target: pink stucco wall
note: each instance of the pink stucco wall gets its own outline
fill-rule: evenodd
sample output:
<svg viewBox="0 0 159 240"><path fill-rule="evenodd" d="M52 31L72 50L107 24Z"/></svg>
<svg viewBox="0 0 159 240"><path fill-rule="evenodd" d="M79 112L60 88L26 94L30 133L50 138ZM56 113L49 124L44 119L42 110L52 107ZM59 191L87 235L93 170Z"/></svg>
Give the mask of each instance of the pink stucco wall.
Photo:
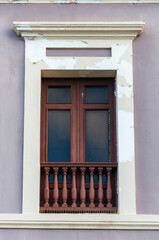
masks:
<svg viewBox="0 0 159 240"><path fill-rule="evenodd" d="M159 4L89 4L38 4L0 4L0 213L20 213L22 202L22 179L23 123L24 78L24 41L16 36L13 30L13 21L137 21L141 20L146 22L145 30L141 37L135 40L134 45L134 85L135 107L135 138L136 160L137 209L137 213L159 214L159 176L158 172L159 166L159 126L158 122L159 116L159 82L158 78L159 68L159 49L158 45L159 41L159 30L158 26L159 18ZM116 238L116 231L105 232L101 231L105 238L112 234L116 239L122 239L122 230ZM13 230L6 232L4 229L0 234L14 234ZM25 231L28 239L32 231ZM77 233L78 239L83 239L81 233ZM69 239L73 239L73 233L69 232L70 235ZM149 239L147 234L144 239ZM51 240L51 230L49 234ZM130 237L129 239L135 239Z"/></svg>
<svg viewBox="0 0 159 240"><path fill-rule="evenodd" d="M123 231L111 230L107 231L103 230L73 230L19 230L13 229L15 230L10 230L6 229L8 230L0 230L0 240L5 240L3 239L10 240L42 240L46 239L47 240L90 240L88 239L95 240L99 239L102 240L153 240L158 240L159 238L159 232L157 231Z"/></svg>

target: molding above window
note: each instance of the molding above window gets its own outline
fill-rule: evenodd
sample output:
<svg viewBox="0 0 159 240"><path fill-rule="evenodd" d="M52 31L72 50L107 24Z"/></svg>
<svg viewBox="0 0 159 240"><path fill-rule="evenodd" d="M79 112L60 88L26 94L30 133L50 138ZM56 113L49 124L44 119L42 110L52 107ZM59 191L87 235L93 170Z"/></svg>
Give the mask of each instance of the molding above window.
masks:
<svg viewBox="0 0 159 240"><path fill-rule="evenodd" d="M96 229L100 230L104 229L128 230L159 230L159 215L125 215L99 214L0 214L0 229L40 229L87 229L91 230L92 229Z"/></svg>
<svg viewBox="0 0 159 240"><path fill-rule="evenodd" d="M93 4L114 3L112 4L119 3L132 4L136 3L134 4L153 3L159 3L159 1L157 0L1 0L0 3L4 3L19 4L36 4L41 3L46 4L50 3L53 4L57 3L70 4L82 4L86 3Z"/></svg>
<svg viewBox="0 0 159 240"><path fill-rule="evenodd" d="M105 23L100 22L96 22L92 23L88 22L36 22L14 22L14 29L18 36L20 36L24 39L29 39L52 38L70 38L68 37L74 38L78 38L82 37L86 38L111 39L117 38L118 39L122 38L123 39L133 39L140 35L144 28L144 22L140 21L138 22L103 22Z"/></svg>

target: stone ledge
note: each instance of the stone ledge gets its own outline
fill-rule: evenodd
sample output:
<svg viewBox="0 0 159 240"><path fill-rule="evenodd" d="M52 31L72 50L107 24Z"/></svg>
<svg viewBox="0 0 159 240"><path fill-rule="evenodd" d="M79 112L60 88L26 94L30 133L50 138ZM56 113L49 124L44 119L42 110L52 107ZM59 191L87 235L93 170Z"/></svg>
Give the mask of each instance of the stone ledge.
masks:
<svg viewBox="0 0 159 240"><path fill-rule="evenodd" d="M0 214L0 228L15 229L13 228L20 229L116 229L121 230L119 229L132 230L159 230L159 215L132 215L98 214Z"/></svg>

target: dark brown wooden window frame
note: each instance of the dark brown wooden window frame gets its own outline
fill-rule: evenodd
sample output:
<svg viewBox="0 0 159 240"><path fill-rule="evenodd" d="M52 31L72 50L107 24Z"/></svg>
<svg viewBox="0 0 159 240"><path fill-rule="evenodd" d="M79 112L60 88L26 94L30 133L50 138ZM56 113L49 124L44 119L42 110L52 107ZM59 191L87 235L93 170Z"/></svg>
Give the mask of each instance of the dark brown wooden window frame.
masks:
<svg viewBox="0 0 159 240"><path fill-rule="evenodd" d="M89 109L98 110L110 110L110 162L116 162L116 136L115 112L114 83L114 79L103 79L97 78L99 79L75 79L71 80L59 79L43 79L42 82L41 108L41 162L47 162L47 141L48 137L47 128L47 111L52 109L57 110L61 109L62 110L71 110L71 157L70 162L85 162L85 110L91 110ZM85 90L84 86L101 86L104 85L108 86L108 103L84 103L85 97ZM47 90L49 86L71 86L71 103L48 103L47 98L48 100ZM75 86L77 83L77 87ZM79 91L76 90L79 89Z"/></svg>
<svg viewBox="0 0 159 240"><path fill-rule="evenodd" d="M54 208L50 207L49 200L50 186L49 179L49 175L50 167L55 167L59 168L59 166L67 168L71 166L83 168L82 167L96 168L100 166L106 167L107 176L108 178L110 168L113 173L114 177L111 181L112 186L110 192L114 191L115 196L112 204L108 207L109 200L107 203L105 210L100 210L103 212L117 212L117 196L116 189L117 183L116 140L116 123L115 98L114 93L115 87L115 83L114 79L110 78L93 78L65 79L43 78L41 88L41 161L40 159L41 170L45 176L45 184L41 182L41 187L40 194L42 199L44 194L45 202L41 201L40 206L41 212L59 212L60 211L69 212L68 208L64 210L64 208L57 208L57 211ZM95 110L109 110L110 116L110 159L109 163L91 163L85 162L85 111L90 109ZM48 120L48 110L52 110L54 109L59 110L59 109L63 110L68 109L71 111L71 144L70 159L70 163L47 163L47 150L48 128L47 124ZM71 86L71 103L48 103L47 100L48 99L47 90L49 86ZM108 88L108 103L85 103L85 86L105 86L105 84ZM111 195L108 192L109 184L107 183L106 191L107 195ZM76 211L79 212L76 207ZM100 209L97 208L96 211Z"/></svg>

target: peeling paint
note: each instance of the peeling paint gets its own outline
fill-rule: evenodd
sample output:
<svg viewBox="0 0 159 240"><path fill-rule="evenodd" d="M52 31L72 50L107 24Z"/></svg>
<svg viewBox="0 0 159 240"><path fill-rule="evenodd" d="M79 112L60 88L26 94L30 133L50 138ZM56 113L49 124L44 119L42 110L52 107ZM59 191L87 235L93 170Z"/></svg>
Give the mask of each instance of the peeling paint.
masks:
<svg viewBox="0 0 159 240"><path fill-rule="evenodd" d="M73 58L59 58L49 59L45 58L44 61L48 67L48 69L73 69L76 63L76 59L72 57Z"/></svg>
<svg viewBox="0 0 159 240"><path fill-rule="evenodd" d="M116 69L116 65L112 59L110 58L111 59L107 58L96 58L93 62L90 58L90 62L89 60L87 67L86 65L86 69L111 69L109 70L113 69ZM92 63L91 64L91 65L88 64ZM100 60L101 59L103 60Z"/></svg>
<svg viewBox="0 0 159 240"><path fill-rule="evenodd" d="M119 158L119 162L129 162L134 161L134 116L132 112L128 112L119 110L118 113L118 125L119 123L118 130L118 136L119 140L118 145Z"/></svg>
<svg viewBox="0 0 159 240"><path fill-rule="evenodd" d="M128 98L134 97L133 96L133 89L131 85L127 86L119 85L118 88L118 98L122 98L123 96L123 95L127 97Z"/></svg>
<svg viewBox="0 0 159 240"><path fill-rule="evenodd" d="M133 84L133 79L132 75L133 71L132 68L132 64L129 63L123 60L122 60L120 64L120 67L118 71L118 76L121 76L125 78L126 83L130 86Z"/></svg>
<svg viewBox="0 0 159 240"><path fill-rule="evenodd" d="M119 98L118 99L118 104L120 107L120 109L126 112L131 112L132 114L133 110L132 98L130 98L123 96L125 97Z"/></svg>
<svg viewBox="0 0 159 240"><path fill-rule="evenodd" d="M127 43L126 45L120 45L117 43L115 44L113 44L112 49L112 57L116 63L117 64L118 63L119 64L122 57L128 48L128 47Z"/></svg>

